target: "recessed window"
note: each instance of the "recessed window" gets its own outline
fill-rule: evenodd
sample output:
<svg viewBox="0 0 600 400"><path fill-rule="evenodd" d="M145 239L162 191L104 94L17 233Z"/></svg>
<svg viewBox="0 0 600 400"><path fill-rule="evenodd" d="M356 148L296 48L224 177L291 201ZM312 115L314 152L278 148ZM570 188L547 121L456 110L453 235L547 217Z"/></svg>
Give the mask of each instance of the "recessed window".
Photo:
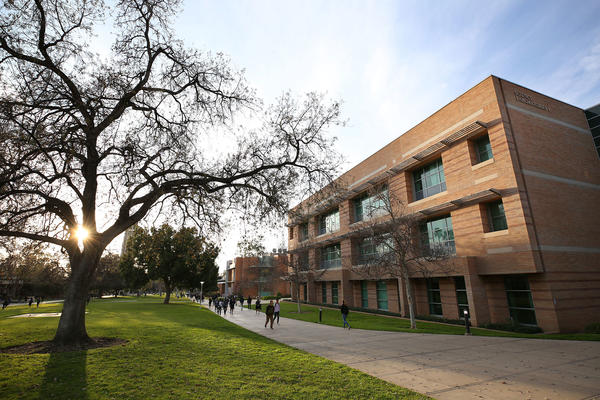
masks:
<svg viewBox="0 0 600 400"><path fill-rule="evenodd" d="M425 255L440 255L438 256L455 254L455 243L451 215L437 219L428 221L420 225L422 250Z"/></svg>
<svg viewBox="0 0 600 400"><path fill-rule="evenodd" d="M294 238L294 227L292 226L293 227L289 227L289 238L290 240Z"/></svg>
<svg viewBox="0 0 600 400"><path fill-rule="evenodd" d="M309 231L308 227L308 223L301 223L299 227L299 239L300 241L304 241L308 239L309 235L308 233Z"/></svg>
<svg viewBox="0 0 600 400"><path fill-rule="evenodd" d="M374 237L372 236L361 238L357 245L358 255L358 264L366 264L374 262L383 262L387 261L393 248L393 241L391 236L388 234Z"/></svg>
<svg viewBox="0 0 600 400"><path fill-rule="evenodd" d="M319 219L319 235L320 235L337 231L340 229L339 210L335 210L327 214L321 215Z"/></svg>
<svg viewBox="0 0 600 400"><path fill-rule="evenodd" d="M368 308L368 282L364 280L362 281L361 282L361 304L362 308Z"/></svg>
<svg viewBox="0 0 600 400"><path fill-rule="evenodd" d="M322 298L322 302L323 304L327 303L327 291L326 282L322 282L321 284Z"/></svg>
<svg viewBox="0 0 600 400"><path fill-rule="evenodd" d="M508 228L503 205L502 200L498 200L498 201L486 204L487 212L488 213L489 231L493 232L494 231L506 230Z"/></svg>
<svg viewBox="0 0 600 400"><path fill-rule="evenodd" d="M537 325L536 316L529 283L527 277L521 276L512 276L504 278L504 280L508 303L509 311L511 319L514 323L525 325Z"/></svg>
<svg viewBox="0 0 600 400"><path fill-rule="evenodd" d="M388 310L388 300L387 285L385 281L377 281L376 285L377 303L377 308L381 310Z"/></svg>
<svg viewBox="0 0 600 400"><path fill-rule="evenodd" d="M384 214L386 209L386 202L389 197L388 185L383 185L377 189L375 193L365 194L353 200L354 212L354 221L356 222L361 221Z"/></svg>
<svg viewBox="0 0 600 400"><path fill-rule="evenodd" d="M442 161L443 160L439 159L413 172L414 194L414 201L428 197L446 190L446 184Z"/></svg>
<svg viewBox="0 0 600 400"><path fill-rule="evenodd" d="M341 247L339 243L328 246L321 248L321 269L328 269L342 266L341 265Z"/></svg>
<svg viewBox="0 0 600 400"><path fill-rule="evenodd" d="M430 315L439 316L443 315L439 282L439 278L431 278L427 280L427 286L429 307Z"/></svg>
<svg viewBox="0 0 600 400"><path fill-rule="evenodd" d="M332 299L332 304L338 304L338 282L333 282L331 283Z"/></svg>
<svg viewBox="0 0 600 400"><path fill-rule="evenodd" d="M454 277L456 294L458 309L458 313L459 319L464 319L464 311L469 312L468 298L466 289L465 280L463 276L459 277Z"/></svg>
<svg viewBox="0 0 600 400"><path fill-rule="evenodd" d="M488 134L477 139L473 141L477 163L483 162L493 158L493 155L491 145Z"/></svg>

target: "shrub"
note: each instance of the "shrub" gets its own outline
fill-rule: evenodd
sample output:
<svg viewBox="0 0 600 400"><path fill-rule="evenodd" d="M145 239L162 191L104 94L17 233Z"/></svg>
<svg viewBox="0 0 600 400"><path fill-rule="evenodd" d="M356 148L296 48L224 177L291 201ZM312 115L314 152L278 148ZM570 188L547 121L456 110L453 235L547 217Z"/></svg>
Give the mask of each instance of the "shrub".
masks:
<svg viewBox="0 0 600 400"><path fill-rule="evenodd" d="M587 333L600 334L600 322L594 322L596 323L592 323L586 326L584 331Z"/></svg>
<svg viewBox="0 0 600 400"><path fill-rule="evenodd" d="M485 324L480 327L484 328L497 330L510 331L520 333L525 333L530 334L541 333L542 329L536 326L530 326L520 325L516 323L506 322L508 323L493 323Z"/></svg>

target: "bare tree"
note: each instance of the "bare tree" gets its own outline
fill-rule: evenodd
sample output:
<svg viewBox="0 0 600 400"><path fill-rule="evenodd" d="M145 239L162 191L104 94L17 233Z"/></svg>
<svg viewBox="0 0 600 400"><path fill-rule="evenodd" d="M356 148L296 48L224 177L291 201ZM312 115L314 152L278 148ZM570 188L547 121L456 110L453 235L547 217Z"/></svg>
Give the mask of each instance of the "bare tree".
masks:
<svg viewBox="0 0 600 400"><path fill-rule="evenodd" d="M172 20L181 5L179 0L117 0L112 9L99 0L4 0L0 14L0 127L0 236L17 237L58 245L68 254L70 273L63 310L54 340L58 344L76 344L90 341L85 326L85 302L91 281L104 249L115 237L153 212L159 214L171 211L204 229L218 229L222 213L245 198L258 218L282 214L299 186L311 190L329 181L336 172L336 155L332 152L333 138L326 135L327 128L339 122L339 104L325 102L319 95L309 94L302 102L285 93L273 107L264 108L240 73L231 68L228 59L220 54L213 55L185 47L172 33ZM89 51L94 25L111 15L116 33L110 56L102 57ZM221 156L216 157L209 138L216 132L233 132L236 142ZM233 128L232 118L240 113L260 119L253 129ZM89 231L89 238L81 244L75 234L79 224Z"/></svg>
<svg viewBox="0 0 600 400"><path fill-rule="evenodd" d="M362 232L361 243L359 247L358 258L353 264L353 270L366 277L376 279L383 277L391 277L404 284L410 320L411 329L416 329L414 298L410 281L411 277L428 277L434 274L451 274L453 267L450 257L454 252L454 242L453 237L447 237L444 232L436 232L431 235L425 235L421 232L424 216L418 213L409 212L405 204L394 193L390 193L387 185L381 185L371 190L368 194L362 222L358 225L357 230ZM398 290L398 301L400 307L400 290Z"/></svg>

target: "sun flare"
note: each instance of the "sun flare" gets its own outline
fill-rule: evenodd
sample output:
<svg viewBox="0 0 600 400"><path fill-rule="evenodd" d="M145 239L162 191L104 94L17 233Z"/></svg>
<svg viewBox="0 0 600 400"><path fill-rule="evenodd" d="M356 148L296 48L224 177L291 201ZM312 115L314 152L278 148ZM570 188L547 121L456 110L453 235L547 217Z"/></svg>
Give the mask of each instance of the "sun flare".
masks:
<svg viewBox="0 0 600 400"><path fill-rule="evenodd" d="M76 228L74 235L75 233L75 237L80 241L82 241L88 238L89 234L89 231L84 227L80 225Z"/></svg>

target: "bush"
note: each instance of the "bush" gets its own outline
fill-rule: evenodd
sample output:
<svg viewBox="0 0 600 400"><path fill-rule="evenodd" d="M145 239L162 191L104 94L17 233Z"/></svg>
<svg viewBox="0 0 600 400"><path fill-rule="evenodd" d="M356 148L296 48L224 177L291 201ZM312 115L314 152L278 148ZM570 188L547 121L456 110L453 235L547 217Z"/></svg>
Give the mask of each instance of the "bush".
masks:
<svg viewBox="0 0 600 400"><path fill-rule="evenodd" d="M530 326L520 325L516 323L507 322L503 324L499 323L493 323L485 324L481 326L483 328L497 330L509 331L513 332L531 334L539 333L543 332L542 329L536 326Z"/></svg>
<svg viewBox="0 0 600 400"><path fill-rule="evenodd" d="M600 322L594 322L596 323L592 323L586 326L584 330L586 334L587 333L600 334Z"/></svg>
<svg viewBox="0 0 600 400"><path fill-rule="evenodd" d="M288 297L292 297L288 294L289 295L281 295L278 291L277 295L273 295L265 296L261 297L261 299L266 300L274 300L283 298Z"/></svg>

